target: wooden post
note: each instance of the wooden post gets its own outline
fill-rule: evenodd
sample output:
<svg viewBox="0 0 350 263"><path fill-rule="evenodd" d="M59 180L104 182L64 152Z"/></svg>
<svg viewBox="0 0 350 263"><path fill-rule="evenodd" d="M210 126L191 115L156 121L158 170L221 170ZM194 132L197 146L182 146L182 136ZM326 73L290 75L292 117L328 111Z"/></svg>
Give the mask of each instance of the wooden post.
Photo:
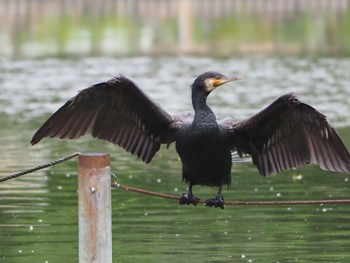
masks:
<svg viewBox="0 0 350 263"><path fill-rule="evenodd" d="M95 153L91 154L83 154L79 155L78 195L79 205L79 263L112 263L112 238L111 215L111 175L110 158L108 154L102 154Z"/></svg>

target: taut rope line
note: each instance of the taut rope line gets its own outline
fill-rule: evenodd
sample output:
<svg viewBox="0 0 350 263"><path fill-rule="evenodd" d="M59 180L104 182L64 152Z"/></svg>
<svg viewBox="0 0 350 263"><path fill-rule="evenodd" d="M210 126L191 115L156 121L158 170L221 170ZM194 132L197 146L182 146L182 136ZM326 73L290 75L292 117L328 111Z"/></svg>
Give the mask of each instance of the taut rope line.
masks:
<svg viewBox="0 0 350 263"><path fill-rule="evenodd" d="M308 205L317 204L321 205L328 204L350 204L350 199L339 199L337 200L305 200L283 201L224 201L224 205L255 205L259 206L264 205L282 205L286 206L293 205ZM151 191L134 187L126 186L121 184L116 181L115 183L112 183L112 187L117 188L128 191L131 191L139 193L168 199L179 200L181 196L178 196ZM205 200L200 200L199 203L205 204Z"/></svg>
<svg viewBox="0 0 350 263"><path fill-rule="evenodd" d="M225 201L224 204L227 205L282 205L286 206L291 205L310 205L317 204L321 205L328 204L350 204L350 199L337 199L335 200L307 200L285 201ZM78 152L69 155L50 162L45 164L30 168L21 172L0 178L0 182L2 182L19 177L20 176L49 167L50 167L68 160L72 159L81 154ZM131 191L143 194L159 197L168 199L179 200L181 196L178 196L156 192L151 191L134 187L126 186L118 183L117 178L113 173L112 176L116 181L111 185L113 188L117 188L128 191ZM199 203L205 204L205 200L200 200Z"/></svg>
<svg viewBox="0 0 350 263"><path fill-rule="evenodd" d="M61 163L65 161L69 160L79 155L81 153L77 152L62 158L60 158L58 159L45 164L30 168L21 172L4 177L0 178L0 182L3 182L8 180L13 179L26 174L52 166L57 165L55 164Z"/></svg>

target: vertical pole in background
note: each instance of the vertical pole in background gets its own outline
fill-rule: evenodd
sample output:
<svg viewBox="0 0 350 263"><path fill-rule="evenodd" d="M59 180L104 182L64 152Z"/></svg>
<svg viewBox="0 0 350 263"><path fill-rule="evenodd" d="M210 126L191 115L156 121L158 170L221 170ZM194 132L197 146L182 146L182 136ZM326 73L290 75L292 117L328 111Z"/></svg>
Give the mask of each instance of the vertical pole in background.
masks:
<svg viewBox="0 0 350 263"><path fill-rule="evenodd" d="M181 52L189 52L193 51L194 47L193 40L194 32L194 6L193 1L189 0L179 0L178 3L178 22L177 20L178 28L179 40L178 45Z"/></svg>
<svg viewBox="0 0 350 263"><path fill-rule="evenodd" d="M79 263L112 263L112 235L111 212L111 173L110 158L108 154L92 153L94 154L83 154L79 155L78 195L79 205Z"/></svg>

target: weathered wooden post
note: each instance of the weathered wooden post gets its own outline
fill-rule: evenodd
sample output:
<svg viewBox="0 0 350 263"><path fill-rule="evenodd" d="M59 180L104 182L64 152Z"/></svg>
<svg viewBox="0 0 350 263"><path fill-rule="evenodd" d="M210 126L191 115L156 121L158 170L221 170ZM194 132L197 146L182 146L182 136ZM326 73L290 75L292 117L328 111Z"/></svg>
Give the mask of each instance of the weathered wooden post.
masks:
<svg viewBox="0 0 350 263"><path fill-rule="evenodd" d="M79 155L78 195L79 205L79 263L112 263L112 236L111 213L111 175L110 158L108 154L92 153L94 154L83 154Z"/></svg>

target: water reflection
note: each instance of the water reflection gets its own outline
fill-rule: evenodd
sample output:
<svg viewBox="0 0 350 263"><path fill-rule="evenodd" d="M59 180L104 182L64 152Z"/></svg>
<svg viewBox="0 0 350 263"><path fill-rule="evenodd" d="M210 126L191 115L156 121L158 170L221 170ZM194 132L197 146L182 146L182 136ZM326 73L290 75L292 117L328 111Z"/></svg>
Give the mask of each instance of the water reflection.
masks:
<svg viewBox="0 0 350 263"><path fill-rule="evenodd" d="M0 0L0 39L2 43L0 55L18 57L37 57L50 55L59 56L80 56L142 54L205 54L220 55L261 53L266 54L276 53L299 54L309 53L324 54L349 54L350 40L348 32L350 17L349 13L350 5L347 0L328 0L324 1L314 0L303 1L299 0L267 0L263 1L249 0L133 0L110 0L106 2L98 2L90 0L77 1L55 0L46 1L36 0Z"/></svg>
<svg viewBox="0 0 350 263"><path fill-rule="evenodd" d="M12 61L4 59L0 61L0 102L3 106L0 113L1 177L78 151L87 152L106 152L111 154L113 167L123 184L178 195L185 191L185 184L181 182L181 166L173 145L169 150L162 148L149 166L144 164L115 146L86 137L78 141L46 140L34 147L29 146L29 141L34 132L49 115L79 90L97 82L108 79L120 72L133 79L171 113L191 110L189 87L196 75L210 69L244 76L245 80L222 88L213 93L209 101L219 116L229 115L239 119L247 118L281 94L293 91L304 101L324 112L338 129L346 144L350 146L349 117L349 74L350 64L347 59L323 58L315 60L292 58L277 59L264 57L220 59L185 57L136 57L132 58L110 58L22 60ZM348 262L350 258L348 251L350 228L348 222L350 209L348 205L269 207L226 207L224 211L202 207L181 207L175 202L124 191L113 189L113 240L114 258L116 262L301 262ZM0 185L0 262L77 262L77 174L76 159L60 165ZM350 175L324 172L312 166L265 178L260 177L251 163L234 164L232 187L223 191L227 200L296 200L338 198L348 198ZM217 190L206 187L196 187L195 192L202 198L212 197Z"/></svg>

